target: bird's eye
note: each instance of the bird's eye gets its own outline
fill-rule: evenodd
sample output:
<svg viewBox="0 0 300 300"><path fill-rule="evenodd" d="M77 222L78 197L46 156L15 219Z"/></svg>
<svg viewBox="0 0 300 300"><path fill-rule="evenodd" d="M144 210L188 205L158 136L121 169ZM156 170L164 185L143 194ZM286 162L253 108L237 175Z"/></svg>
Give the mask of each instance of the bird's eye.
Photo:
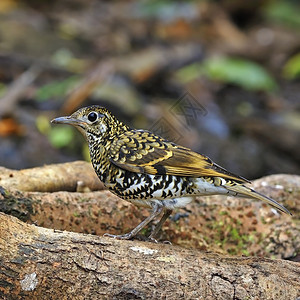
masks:
<svg viewBox="0 0 300 300"><path fill-rule="evenodd" d="M88 119L91 123L92 122L96 121L97 117L97 113L93 112L92 112L88 114Z"/></svg>

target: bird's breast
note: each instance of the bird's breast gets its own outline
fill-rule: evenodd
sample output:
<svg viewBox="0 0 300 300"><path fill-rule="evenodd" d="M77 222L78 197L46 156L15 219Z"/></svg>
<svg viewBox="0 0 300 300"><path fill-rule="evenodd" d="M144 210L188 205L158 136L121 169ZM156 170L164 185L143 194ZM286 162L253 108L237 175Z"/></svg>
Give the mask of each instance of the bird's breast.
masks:
<svg viewBox="0 0 300 300"><path fill-rule="evenodd" d="M183 179L176 176L164 175L154 175L131 172L126 170L121 169L117 169L116 171L106 177L106 181L105 183L109 189L120 197L126 200L141 199L139 200L154 199L166 199L171 198L182 195L187 186Z"/></svg>

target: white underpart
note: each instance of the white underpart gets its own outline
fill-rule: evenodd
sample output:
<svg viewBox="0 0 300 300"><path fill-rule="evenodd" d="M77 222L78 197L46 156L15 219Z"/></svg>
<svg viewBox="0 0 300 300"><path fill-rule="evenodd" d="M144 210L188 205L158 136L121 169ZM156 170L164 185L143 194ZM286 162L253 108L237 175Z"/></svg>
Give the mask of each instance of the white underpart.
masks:
<svg viewBox="0 0 300 300"><path fill-rule="evenodd" d="M191 202L192 202L193 198L194 197L179 197L181 198L177 198L165 200L163 201L164 206L169 209L180 208L184 207Z"/></svg>
<svg viewBox="0 0 300 300"><path fill-rule="evenodd" d="M210 183L205 180L201 178L193 178L190 184L194 186L194 195L201 195L222 194L226 194L229 192L225 187L221 186L215 186L214 184ZM152 197L158 199L164 199L162 195L163 191L168 194L170 190L175 197L183 197L185 196L180 194L180 188L176 190L175 181L171 181L169 185L163 189L159 189L152 192ZM137 190L143 188L147 183L145 179L141 179L139 184L137 179L130 183L130 189ZM151 181L158 185L160 184L161 180L165 180L163 179L154 180L155 175L147 175L150 177ZM122 185L124 178L117 178L115 181ZM222 184L225 184L227 182L223 179L221 179ZM183 176L181 181L185 180ZM180 187L181 186L181 182L179 182ZM143 193L141 191L141 196Z"/></svg>
<svg viewBox="0 0 300 300"><path fill-rule="evenodd" d="M227 194L228 192L228 190L224 187L222 185L226 184L226 183L225 179L221 178L221 186L215 186L214 184L210 183L205 180L201 178L195 178L194 181L195 186L197 191L196 194L197 195L203 195L222 194Z"/></svg>
<svg viewBox="0 0 300 300"><path fill-rule="evenodd" d="M172 181L168 186L163 189L159 189L152 192L152 199L134 199L128 200L136 205L141 206L151 207L155 203L163 206L169 209L179 208L184 207L194 199L190 194L181 193L181 189L176 189L175 182L176 181ZM193 178L191 182L190 181L190 186L193 186L194 191L193 195L202 195L225 194L235 194L232 192L228 191L225 187L221 186L216 186L212 184L201 178ZM146 185L146 182L143 178L138 184L138 180L134 180L130 185L130 189L138 190ZM163 197L163 192L168 194L170 190L173 196L174 197L166 198ZM149 175L152 181L159 184L162 179L154 180L155 175ZM182 181L187 179L182 178L178 185L180 186L182 185ZM116 180L121 184L123 180L120 178ZM140 194L142 198L146 194L142 191ZM225 179L223 183L221 180L222 184L226 183Z"/></svg>
<svg viewBox="0 0 300 300"><path fill-rule="evenodd" d="M193 197L182 197L178 198L167 199L163 200L159 199L155 199L141 200L137 199L127 200L134 204L138 206L148 207L152 208L155 203L168 209L172 209L185 207L188 204L193 201Z"/></svg>

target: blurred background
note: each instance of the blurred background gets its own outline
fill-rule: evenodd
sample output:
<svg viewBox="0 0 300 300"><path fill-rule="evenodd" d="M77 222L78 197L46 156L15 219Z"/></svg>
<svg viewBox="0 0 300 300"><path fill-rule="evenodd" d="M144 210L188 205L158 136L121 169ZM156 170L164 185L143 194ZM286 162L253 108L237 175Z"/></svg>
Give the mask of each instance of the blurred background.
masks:
<svg viewBox="0 0 300 300"><path fill-rule="evenodd" d="M151 130L167 138L208 156L224 167L249 179L276 173L300 174L300 3L295 0L264 0L242 1L235 0L213 1L133 1L65 0L0 0L0 166L18 169L80 159L89 160L88 148L80 133L67 126L51 126L49 122L54 117L70 114L80 107L95 104L105 106L122 120L133 127Z"/></svg>

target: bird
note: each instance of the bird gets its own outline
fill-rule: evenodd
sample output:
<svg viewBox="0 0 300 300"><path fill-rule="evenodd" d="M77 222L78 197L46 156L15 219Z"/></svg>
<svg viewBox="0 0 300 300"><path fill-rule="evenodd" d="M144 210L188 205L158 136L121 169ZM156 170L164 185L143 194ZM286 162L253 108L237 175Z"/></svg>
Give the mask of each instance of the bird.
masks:
<svg viewBox="0 0 300 300"><path fill-rule="evenodd" d="M216 195L224 195L250 198L264 201L284 213L291 214L286 208L274 200L245 185L251 182L241 176L236 175L215 163L207 156L195 152L188 148L175 143L146 130L132 128L116 118L111 112L104 107L94 105L79 109L69 116L55 118L50 123L72 125L82 133L88 143L91 162L98 177L110 191L122 199L138 206L150 208L152 213L133 229L129 232L121 235L105 234L105 236L121 239L132 239L146 226L153 220L162 215L161 219L154 228L148 238L154 241L164 223L175 209L184 207L192 201L195 196Z"/></svg>

